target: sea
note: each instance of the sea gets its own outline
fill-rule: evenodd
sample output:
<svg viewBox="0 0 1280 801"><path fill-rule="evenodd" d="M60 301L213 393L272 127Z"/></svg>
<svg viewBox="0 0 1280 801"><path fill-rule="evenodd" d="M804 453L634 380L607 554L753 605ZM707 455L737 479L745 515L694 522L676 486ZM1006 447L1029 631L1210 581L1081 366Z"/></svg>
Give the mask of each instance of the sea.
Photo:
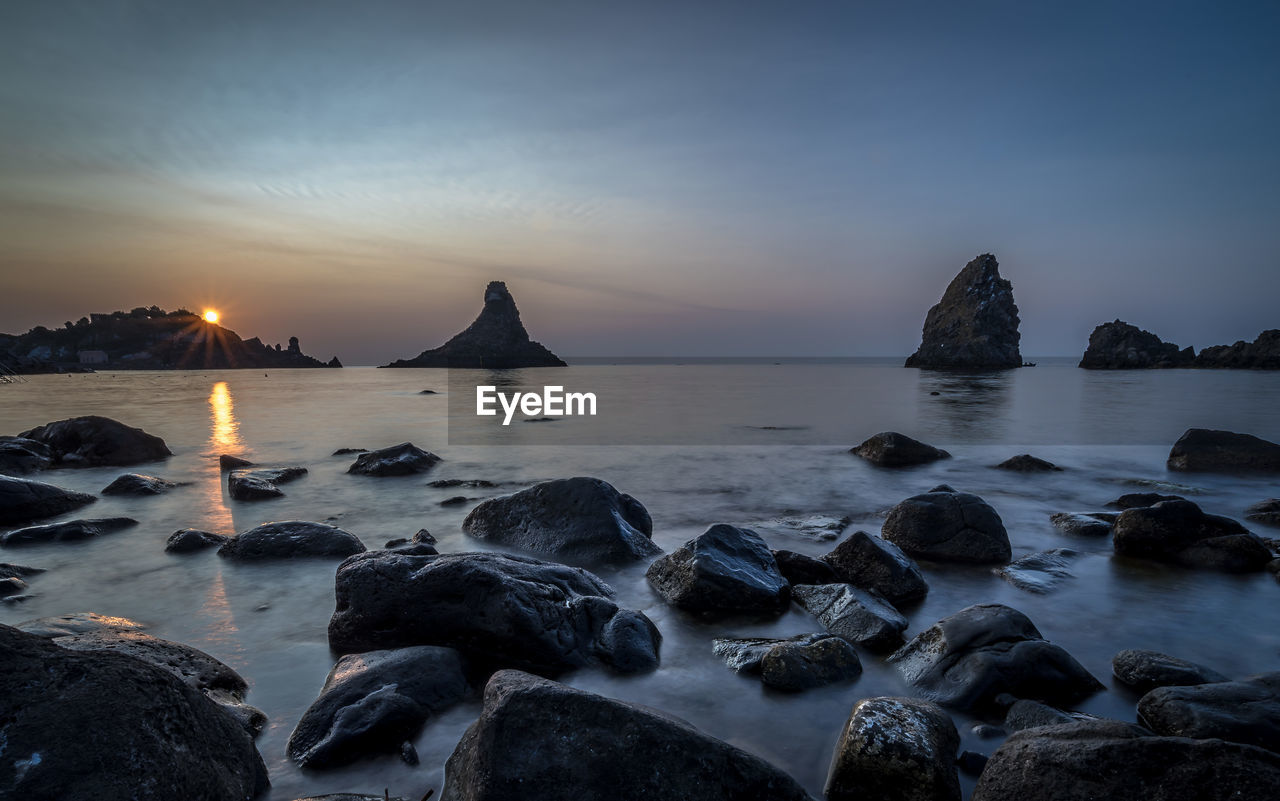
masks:
<svg viewBox="0 0 1280 801"><path fill-rule="evenodd" d="M653 539L668 552L718 522L750 527L775 547L821 556L851 530L877 532L893 504L943 483L981 496L997 510L1009 533L1015 557L1055 548L1074 549L1068 576L1047 593L1020 590L988 568L923 565L931 589L925 601L905 609L909 637L968 605L997 601L1025 612L1047 639L1064 647L1108 687L1075 708L1132 722L1137 698L1113 680L1109 660L1121 649L1146 647L1203 663L1230 676L1246 676L1280 666L1280 584L1268 574L1226 575L1116 558L1107 539L1072 538L1050 525L1051 513L1100 511L1121 493L1151 491L1184 495L1209 512L1241 519L1246 506L1280 494L1275 476L1170 473L1164 465L1171 444L1189 427L1222 428L1280 441L1280 372L1190 370L1095 372L1077 369L1073 359L1035 359L1037 366L987 375L920 371L888 359L588 360L566 367L496 373L435 369L348 369L130 372L30 376L25 383L0 385L0 433L13 434L47 422L79 415L105 415L163 437L175 455L163 462L128 468L54 469L34 478L92 494L131 469L182 483L164 496L104 497L69 517L133 516L139 526L93 540L0 549L0 560L43 568L24 601L0 604L0 623L86 611L138 620L153 635L190 644L226 662L250 682L248 700L271 721L257 743L270 772L273 801L341 791L419 798L442 786L445 760L480 710L475 698L430 721L414 741L422 762L413 768L391 755L321 772L299 770L284 754L288 737L335 662L325 635L334 604L334 560L313 559L247 564L225 562L212 551L167 555L164 540L177 529L193 527L231 535L272 520L326 521L354 533L371 549L426 528L445 553L494 549L463 534L459 525L475 503L552 478L596 475L640 500L653 516ZM820 798L837 736L858 699L913 692L883 657L864 651L859 679L797 694L776 692L727 668L711 651L714 637L785 636L822 630L818 622L797 606L777 618L699 619L668 607L645 581L645 563L595 570L616 591L623 606L643 610L662 632L661 668L650 674L622 677L591 668L561 676L568 685L660 709L783 768ZM472 389L480 385L552 385L599 394L597 415L542 420L525 415L505 427L475 417ZM309 474L282 487L286 497L259 502L232 502L216 460L221 453L241 456L263 465L302 465ZM408 441L443 457L430 474L378 479L345 473L353 457L332 455L339 448L378 448ZM849 453L850 447L886 429L901 432L949 450L954 458L911 469L880 469ZM955 713L964 749L989 755L1000 743L975 725L994 722ZM1022 475L992 468L1024 451L1062 466L1061 472ZM429 480L484 479L498 486L485 489L432 488ZM1263 537L1280 533L1250 524ZM461 493L466 502L441 506Z"/></svg>

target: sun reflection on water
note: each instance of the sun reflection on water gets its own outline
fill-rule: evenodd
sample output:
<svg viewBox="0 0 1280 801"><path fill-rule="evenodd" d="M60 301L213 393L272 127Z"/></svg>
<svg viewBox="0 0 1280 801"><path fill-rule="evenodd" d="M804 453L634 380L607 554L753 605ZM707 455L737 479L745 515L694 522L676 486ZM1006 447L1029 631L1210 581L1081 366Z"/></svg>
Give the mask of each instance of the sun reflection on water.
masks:
<svg viewBox="0 0 1280 801"><path fill-rule="evenodd" d="M220 380L213 385L208 401L210 408L210 432L208 446L210 455L214 457L210 463L208 479L204 482L207 489L205 497L205 512L208 519L200 526L217 533L234 534L234 520L223 491L223 475L216 457L222 454L240 456L247 450L239 434L239 424L235 416L233 399L227 383Z"/></svg>

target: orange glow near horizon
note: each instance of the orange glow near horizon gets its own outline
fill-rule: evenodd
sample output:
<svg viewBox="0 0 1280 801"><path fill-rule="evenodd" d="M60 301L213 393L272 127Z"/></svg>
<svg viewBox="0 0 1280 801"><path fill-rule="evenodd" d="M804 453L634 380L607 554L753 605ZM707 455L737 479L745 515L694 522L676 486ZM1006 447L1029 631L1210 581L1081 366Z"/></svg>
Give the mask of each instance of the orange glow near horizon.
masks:
<svg viewBox="0 0 1280 801"><path fill-rule="evenodd" d="M219 315L217 311L210 309L205 311L203 316L206 321L210 323L215 323L219 320Z"/></svg>

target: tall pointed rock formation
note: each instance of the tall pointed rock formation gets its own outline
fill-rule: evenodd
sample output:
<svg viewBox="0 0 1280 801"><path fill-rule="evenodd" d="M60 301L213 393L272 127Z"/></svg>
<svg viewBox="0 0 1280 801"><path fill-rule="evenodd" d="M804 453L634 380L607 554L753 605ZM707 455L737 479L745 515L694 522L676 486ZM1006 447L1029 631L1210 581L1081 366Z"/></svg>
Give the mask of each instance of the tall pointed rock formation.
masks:
<svg viewBox="0 0 1280 801"><path fill-rule="evenodd" d="M968 263L950 283L940 301L929 310L923 328L922 342L917 352L908 358L905 366L936 369L994 370L1021 366L1020 341L1018 309L1014 302L1011 283L1000 277L996 258L991 254L983 254Z"/></svg>

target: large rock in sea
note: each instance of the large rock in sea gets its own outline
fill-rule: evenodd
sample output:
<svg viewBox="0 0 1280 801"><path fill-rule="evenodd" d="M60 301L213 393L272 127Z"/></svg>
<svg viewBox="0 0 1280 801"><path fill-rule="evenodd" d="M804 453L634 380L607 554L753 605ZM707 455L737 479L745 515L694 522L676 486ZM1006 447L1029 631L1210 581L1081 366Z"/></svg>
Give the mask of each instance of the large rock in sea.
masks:
<svg viewBox="0 0 1280 801"><path fill-rule="evenodd" d="M141 496L159 495L178 486L176 483L158 477L134 473L127 473L118 477L100 491L102 495Z"/></svg>
<svg viewBox="0 0 1280 801"><path fill-rule="evenodd" d="M992 507L976 495L954 491L946 487L939 487L927 493L907 498L891 509L882 528L882 536L914 558L943 562L981 564L1004 564L1010 560L1012 552L1007 533L1000 517Z"/></svg>
<svg viewBox="0 0 1280 801"><path fill-rule="evenodd" d="M799 585L792 588L793 599L818 619L829 632L852 642L874 650L889 650L901 644L908 622L894 607L874 590L864 590L849 584L839 583L822 585Z"/></svg>
<svg viewBox="0 0 1280 801"><path fill-rule="evenodd" d="M1249 572L1262 570L1272 557L1269 549L1261 539L1230 518L1205 513L1190 500L1161 501L1153 506L1128 509L1120 514L1113 525L1113 545L1116 553L1125 556L1175 563L1186 567L1219 570L1227 572Z"/></svg>
<svg viewBox="0 0 1280 801"><path fill-rule="evenodd" d="M1020 367L1022 362L1019 346L1020 339L1018 309L1014 302L1011 283L1000 277L996 257L984 253L968 263L949 284L940 302L929 310L924 324L921 346L907 361L905 366L936 369L990 370Z"/></svg>
<svg viewBox="0 0 1280 801"><path fill-rule="evenodd" d="M770 638L718 638L713 641L713 652L736 672L760 676L762 683L775 689L794 692L852 679L861 674L862 668L857 652L849 642L838 636L827 633L799 635L784 639Z"/></svg>
<svg viewBox="0 0 1280 801"><path fill-rule="evenodd" d="M232 499L242 501L265 499L284 496L284 492L278 488L278 484L297 480L308 473L307 468L294 466L290 467L255 469L236 469L229 472L227 477L228 491Z"/></svg>
<svg viewBox="0 0 1280 801"><path fill-rule="evenodd" d="M1238 341L1232 345L1213 346L1204 348L1196 358L1194 366L1201 368L1226 369L1280 369L1280 329L1271 329L1262 332L1253 342Z"/></svg>
<svg viewBox="0 0 1280 801"><path fill-rule="evenodd" d="M336 608L329 625L329 644L339 654L416 645L435 645L455 648L474 661L494 667L512 667L550 674L601 663L623 673L647 671L657 667L660 635L649 619L640 612L618 607L611 587L586 570L531 559L488 553L421 555L381 551L356 555L339 565L336 576Z"/></svg>
<svg viewBox="0 0 1280 801"><path fill-rule="evenodd" d="M1102 720L1030 729L1012 735L992 755L980 777L971 799L975 801L1097 801L1101 799L1158 799L1162 801L1233 801L1274 797L1280 782L1280 756L1260 748L1225 741L1153 736L1146 729L1127 723Z"/></svg>
<svg viewBox="0 0 1280 801"><path fill-rule="evenodd" d="M928 594L928 586L917 564L894 543L857 530L823 557L822 561L829 565L837 580L868 590L873 590L895 605L920 600Z"/></svg>
<svg viewBox="0 0 1280 801"><path fill-rule="evenodd" d="M1138 721L1159 734L1200 739L1215 738L1263 748L1273 752L1280 752L1280 671L1237 681L1200 684L1196 686L1160 687L1148 692L1138 703Z"/></svg>
<svg viewBox="0 0 1280 801"><path fill-rule="evenodd" d="M218 555L237 561L249 561L306 557L346 557L366 551L365 546L356 536L342 529L327 524L304 521L283 521L263 524L229 539L220 546Z"/></svg>
<svg viewBox="0 0 1280 801"><path fill-rule="evenodd" d="M1117 319L1097 326L1091 334L1088 346L1078 366L1087 369L1134 369L1191 367L1196 355L1191 347L1180 349L1174 343L1166 343L1154 334Z"/></svg>
<svg viewBox="0 0 1280 801"><path fill-rule="evenodd" d="M812 801L796 781L759 758L705 734L671 715L631 703L610 699L516 671L500 671L490 679L484 693L484 706L478 720L466 731L448 761L441 801L561 801L615 801L619 799L698 799L702 801Z"/></svg>
<svg viewBox="0 0 1280 801"><path fill-rule="evenodd" d="M644 506L632 496L621 493L605 481L587 476L543 482L512 495L484 501L471 511L462 524L463 531L476 538L498 544L551 555L562 561L584 564L629 562L658 554L663 550L652 542L652 520Z"/></svg>
<svg viewBox="0 0 1280 801"><path fill-rule="evenodd" d="M53 456L54 465L62 467L128 466L163 459L173 455L162 439L137 428L127 426L115 420L99 416L84 416L54 422L20 433L19 437L37 441L48 446Z"/></svg>
<svg viewBox="0 0 1280 801"><path fill-rule="evenodd" d="M1211 471L1228 472L1280 472L1280 445L1251 435L1219 430L1193 428L1188 430L1174 443L1167 460L1168 469L1178 471L1207 472Z"/></svg>
<svg viewBox="0 0 1280 801"><path fill-rule="evenodd" d="M1050 702L1072 703L1102 688L1101 684L1063 648L1044 640L1036 626L1021 612L1000 604L973 605L935 623L889 657L912 686L929 700L961 709L978 709L991 705L1000 694Z"/></svg>
<svg viewBox="0 0 1280 801"><path fill-rule="evenodd" d="M480 314L470 326L438 348L427 350L412 359L394 361L384 367L444 367L498 369L535 367L566 366L562 360L538 342L531 340L521 321L518 309L504 282L489 282L484 294L484 306Z"/></svg>
<svg viewBox="0 0 1280 801"><path fill-rule="evenodd" d="M0 535L0 545L11 546L55 542L73 542L105 535L137 525L137 520L125 517L116 518L82 519L27 527L10 531Z"/></svg>
<svg viewBox="0 0 1280 801"><path fill-rule="evenodd" d="M701 613L755 613L778 614L785 610L790 600L790 585L782 575L768 546L754 531L717 523L675 551L653 562L645 574L649 582L668 603L686 611Z"/></svg>
<svg viewBox="0 0 1280 801"><path fill-rule="evenodd" d="M0 474L11 476L23 475L48 468L53 463L53 453L46 444L37 441L14 436L0 436Z"/></svg>
<svg viewBox="0 0 1280 801"><path fill-rule="evenodd" d="M897 432L881 432L869 438L849 451L876 465L883 467L903 467L919 465L942 459L951 458L947 451L929 445Z"/></svg>
<svg viewBox="0 0 1280 801"><path fill-rule="evenodd" d="M0 525L8 526L59 515L97 501L95 496L60 488L50 484L6 475L0 475Z"/></svg>
<svg viewBox="0 0 1280 801"><path fill-rule="evenodd" d="M348 469L346 473L379 477L392 476L404 476L427 472L441 460L439 456L416 446L408 441L397 445L361 453Z"/></svg>
<svg viewBox="0 0 1280 801"><path fill-rule="evenodd" d="M1140 649L1126 649L1115 654L1112 660L1113 673L1119 681L1135 691L1145 693L1158 687L1177 686L1189 686L1228 681L1227 677L1202 665L1155 651Z"/></svg>
<svg viewBox="0 0 1280 801"><path fill-rule="evenodd" d="M268 788L267 770L247 730L198 690L168 672L125 653L79 652L65 649L44 638L0 624L0 706L3 710L4 751L0 755L0 790L6 798L91 799L98 801L171 801L178 798L251 799Z"/></svg>
<svg viewBox="0 0 1280 801"><path fill-rule="evenodd" d="M854 707L837 743L825 790L826 801L861 801L866 798L881 801L959 801L961 795L955 759L960 743L959 735L949 715L934 703L914 698L876 697L861 700Z"/></svg>

